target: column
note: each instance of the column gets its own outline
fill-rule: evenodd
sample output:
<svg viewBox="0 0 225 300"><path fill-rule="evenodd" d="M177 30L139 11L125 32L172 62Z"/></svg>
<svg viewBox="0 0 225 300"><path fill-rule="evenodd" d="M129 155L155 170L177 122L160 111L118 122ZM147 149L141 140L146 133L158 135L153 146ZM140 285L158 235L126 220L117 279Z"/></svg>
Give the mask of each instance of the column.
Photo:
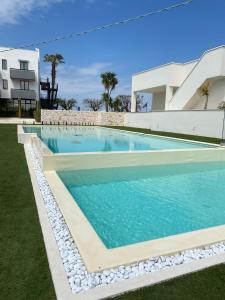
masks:
<svg viewBox="0 0 225 300"><path fill-rule="evenodd" d="M137 109L136 108L137 94L136 92L132 91L131 106L131 112L136 112Z"/></svg>

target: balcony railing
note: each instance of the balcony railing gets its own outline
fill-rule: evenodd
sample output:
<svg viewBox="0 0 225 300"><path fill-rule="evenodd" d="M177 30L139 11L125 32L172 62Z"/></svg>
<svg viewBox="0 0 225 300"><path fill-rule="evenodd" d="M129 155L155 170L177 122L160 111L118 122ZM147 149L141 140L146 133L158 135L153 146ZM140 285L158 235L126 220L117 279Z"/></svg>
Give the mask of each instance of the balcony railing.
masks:
<svg viewBox="0 0 225 300"><path fill-rule="evenodd" d="M27 90L15 89L11 89L11 98L14 99L23 99L32 100L36 100L36 91L34 90Z"/></svg>
<svg viewBox="0 0 225 300"><path fill-rule="evenodd" d="M23 70L12 68L10 70L10 75L11 79L28 80L35 80L35 71L33 70Z"/></svg>

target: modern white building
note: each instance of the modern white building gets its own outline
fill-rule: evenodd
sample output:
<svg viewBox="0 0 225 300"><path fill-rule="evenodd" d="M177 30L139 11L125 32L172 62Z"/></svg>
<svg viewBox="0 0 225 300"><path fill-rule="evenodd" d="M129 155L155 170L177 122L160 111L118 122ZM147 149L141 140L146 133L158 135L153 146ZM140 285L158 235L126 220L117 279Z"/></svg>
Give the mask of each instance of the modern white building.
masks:
<svg viewBox="0 0 225 300"><path fill-rule="evenodd" d="M138 93L145 93L152 94L152 111L175 110L203 110L206 99L200 92L200 88L206 81L209 85L208 109L217 109L219 103L225 100L225 45L209 50L204 53L201 58L196 60L185 63L171 63L135 74L132 78L132 104L131 111L136 112L136 98Z"/></svg>
<svg viewBox="0 0 225 300"><path fill-rule="evenodd" d="M21 100L22 109L26 111L30 109L35 108L36 104L36 100L39 100L40 96L40 56L38 48L35 50L13 49L2 47L0 47L0 101L7 100L11 100L12 105L18 106L18 100Z"/></svg>

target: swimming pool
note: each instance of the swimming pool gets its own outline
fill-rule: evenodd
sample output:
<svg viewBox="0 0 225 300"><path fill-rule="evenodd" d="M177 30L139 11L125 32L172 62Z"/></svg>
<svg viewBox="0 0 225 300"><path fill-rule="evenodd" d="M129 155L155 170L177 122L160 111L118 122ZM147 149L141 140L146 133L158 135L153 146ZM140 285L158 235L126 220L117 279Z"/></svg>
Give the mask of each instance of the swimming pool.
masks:
<svg viewBox="0 0 225 300"><path fill-rule="evenodd" d="M158 137L150 135L147 135L100 127L91 127L57 126L24 126L24 133L36 133L37 135L53 153L91 152L99 152L122 151L140 151L147 150L180 149L197 149L214 147L206 144L176 140L176 139Z"/></svg>
<svg viewBox="0 0 225 300"><path fill-rule="evenodd" d="M225 189L224 185L225 177L225 162L214 162L212 163L204 163L133 167L105 169L70 171L60 171L58 174L80 208L106 247L110 249L156 239L207 228L225 224L225 203L224 199Z"/></svg>

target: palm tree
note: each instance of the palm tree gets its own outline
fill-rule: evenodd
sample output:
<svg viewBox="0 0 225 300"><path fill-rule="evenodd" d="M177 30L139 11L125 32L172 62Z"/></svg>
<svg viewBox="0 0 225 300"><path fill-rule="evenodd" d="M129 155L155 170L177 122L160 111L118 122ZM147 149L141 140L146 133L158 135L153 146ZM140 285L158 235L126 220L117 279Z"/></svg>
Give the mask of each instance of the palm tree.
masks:
<svg viewBox="0 0 225 300"><path fill-rule="evenodd" d="M111 93L115 88L118 83L118 79L116 78L116 74L111 72L105 72L100 75L102 80L102 84L103 84L105 89L105 93L103 95L103 100L105 104L106 112L110 111L109 110L109 104L111 100Z"/></svg>
<svg viewBox="0 0 225 300"><path fill-rule="evenodd" d="M63 56L60 54L50 54L52 55L46 54L44 57L44 62L50 62L51 64L51 92L50 96L52 103L54 99L54 92L56 80L56 70L58 65L64 63Z"/></svg>
<svg viewBox="0 0 225 300"><path fill-rule="evenodd" d="M209 81L206 81L199 89L199 91L201 95L202 96L206 96L206 99L205 103L204 108L206 110L208 106L208 101L210 90L210 85Z"/></svg>

